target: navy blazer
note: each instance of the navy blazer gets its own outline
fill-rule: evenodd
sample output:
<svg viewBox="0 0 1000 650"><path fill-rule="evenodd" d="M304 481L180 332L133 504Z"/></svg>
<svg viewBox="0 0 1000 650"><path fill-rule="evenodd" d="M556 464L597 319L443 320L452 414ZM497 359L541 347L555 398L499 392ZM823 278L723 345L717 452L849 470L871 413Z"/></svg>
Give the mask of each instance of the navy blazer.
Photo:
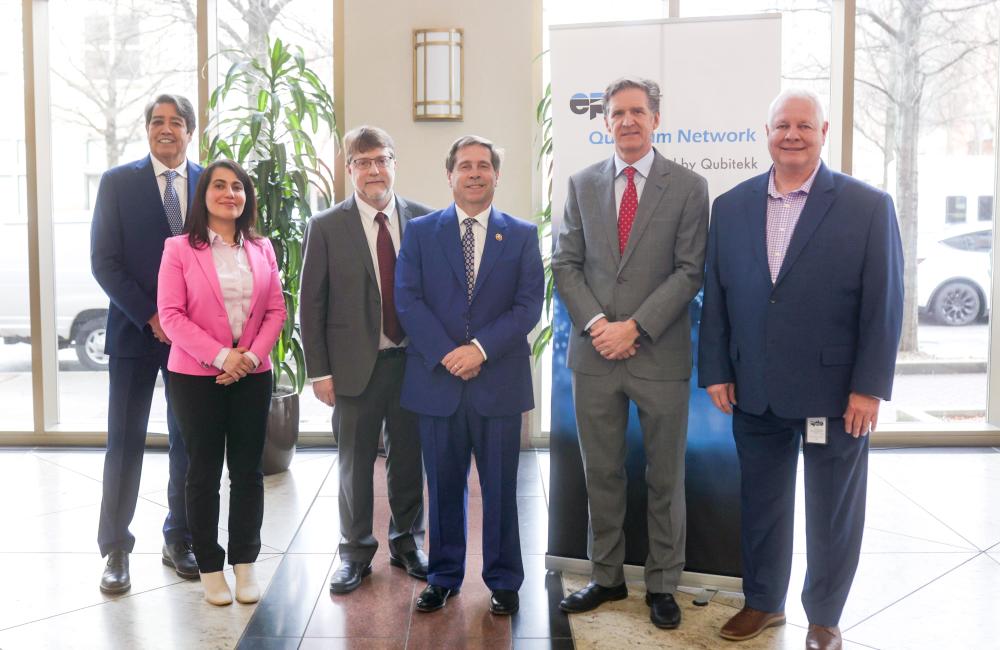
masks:
<svg viewBox="0 0 1000 650"><path fill-rule="evenodd" d="M699 385L735 382L737 406L746 413L761 414L768 408L784 418L839 417L844 413L850 391L890 399L903 311L903 260L901 242L892 199L887 193L820 165L775 283L770 280L766 244L767 173L747 180L714 200L707 255L704 300L699 341Z"/></svg>
<svg viewBox="0 0 1000 650"><path fill-rule="evenodd" d="M156 340L146 322L157 312L157 278L165 241L171 234L151 160L148 154L144 159L124 164L106 171L100 181L91 229L91 262L93 275L110 299L105 342L105 353L122 357L138 357L153 353L161 343ZM188 209L191 204L202 167L187 161Z"/></svg>
<svg viewBox="0 0 1000 650"><path fill-rule="evenodd" d="M540 318L544 291L544 278L536 226L491 208L485 242L471 304L467 304L464 258L455 205L409 221L396 264L395 303L399 317L410 341L400 405L423 415L445 417L455 413L465 387L474 408L481 416L494 417L520 414L534 407L530 363L530 348L526 337ZM467 317L472 335L486 351L487 359L478 376L466 382L450 374L439 362L452 350L465 342Z"/></svg>

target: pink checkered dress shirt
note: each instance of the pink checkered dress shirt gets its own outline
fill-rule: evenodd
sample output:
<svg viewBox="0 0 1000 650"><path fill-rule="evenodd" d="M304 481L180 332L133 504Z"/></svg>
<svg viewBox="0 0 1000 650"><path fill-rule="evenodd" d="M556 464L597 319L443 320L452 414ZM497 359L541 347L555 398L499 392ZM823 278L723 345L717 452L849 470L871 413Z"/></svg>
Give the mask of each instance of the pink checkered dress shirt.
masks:
<svg viewBox="0 0 1000 650"><path fill-rule="evenodd" d="M776 190L773 166L769 176L766 221L767 254L771 280L775 282L777 278L791 239L819 167L818 165L808 179L797 189L783 195Z"/></svg>

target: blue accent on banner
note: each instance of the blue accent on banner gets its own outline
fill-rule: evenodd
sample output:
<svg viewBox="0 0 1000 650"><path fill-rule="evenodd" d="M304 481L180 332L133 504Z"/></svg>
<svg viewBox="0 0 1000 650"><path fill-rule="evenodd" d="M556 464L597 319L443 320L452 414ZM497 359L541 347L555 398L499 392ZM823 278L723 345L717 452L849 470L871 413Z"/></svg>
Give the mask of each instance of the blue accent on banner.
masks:
<svg viewBox="0 0 1000 650"><path fill-rule="evenodd" d="M687 533L686 571L740 577L739 525L740 476L730 418L717 410L704 390L697 387L697 358L692 376L686 461ZM585 481L573 407L572 374L565 364L571 321L558 295L554 299L552 393L550 454L549 555L587 560L588 510ZM626 564L643 565L647 554L648 542L646 523L647 488L644 477L646 465L637 413L633 403L626 435L627 510L625 518ZM693 351L697 355L697 333L700 322L701 298L700 293L691 306Z"/></svg>

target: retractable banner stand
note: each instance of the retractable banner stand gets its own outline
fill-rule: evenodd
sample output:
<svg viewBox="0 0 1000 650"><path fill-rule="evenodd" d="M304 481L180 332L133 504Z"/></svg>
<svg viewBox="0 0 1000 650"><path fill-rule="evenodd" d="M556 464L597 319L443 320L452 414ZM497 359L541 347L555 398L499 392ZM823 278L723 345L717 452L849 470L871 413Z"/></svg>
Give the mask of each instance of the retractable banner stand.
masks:
<svg viewBox="0 0 1000 650"><path fill-rule="evenodd" d="M601 99L608 82L623 76L642 76L659 82L662 92L660 125L653 136L656 149L667 158L707 177L711 199L742 181L770 168L764 126L768 104L780 90L781 50L780 15L555 26L550 32L554 153L553 232L558 232L569 176L585 166L613 155L613 141L605 127ZM692 373L686 468L687 514L687 561L684 585L738 588L741 571L739 548L739 471L729 418L716 410L704 390L697 388L696 367ZM586 570L589 510L572 400L571 373L565 364L570 319L557 297L554 316L548 568ZM645 460L637 415L633 406L627 433L628 504L625 516L626 564L643 565L647 551ZM701 294L691 305L694 348L696 353Z"/></svg>

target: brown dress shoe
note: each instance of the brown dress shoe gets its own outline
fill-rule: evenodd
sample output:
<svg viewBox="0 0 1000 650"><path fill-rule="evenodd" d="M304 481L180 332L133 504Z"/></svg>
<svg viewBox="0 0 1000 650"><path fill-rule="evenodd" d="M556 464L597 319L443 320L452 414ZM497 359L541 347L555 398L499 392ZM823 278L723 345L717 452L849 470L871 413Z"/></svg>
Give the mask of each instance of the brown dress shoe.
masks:
<svg viewBox="0 0 1000 650"><path fill-rule="evenodd" d="M806 639L805 650L841 650L842 646L842 639L840 630L838 626L828 627L812 624L810 624Z"/></svg>
<svg viewBox="0 0 1000 650"><path fill-rule="evenodd" d="M784 625L786 620L783 612L766 612L747 607L744 607L723 626L720 631L720 636L725 639L735 641L741 641L753 638L769 627Z"/></svg>

